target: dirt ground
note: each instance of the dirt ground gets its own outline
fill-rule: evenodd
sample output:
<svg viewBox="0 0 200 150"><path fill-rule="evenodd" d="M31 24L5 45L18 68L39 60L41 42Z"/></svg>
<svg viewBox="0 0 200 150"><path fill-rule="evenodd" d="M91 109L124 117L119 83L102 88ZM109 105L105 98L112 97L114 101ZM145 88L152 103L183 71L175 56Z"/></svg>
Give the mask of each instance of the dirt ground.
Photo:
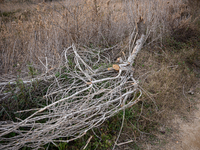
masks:
<svg viewBox="0 0 200 150"><path fill-rule="evenodd" d="M200 90L199 90L195 93L194 98L198 101L196 106L196 110L190 114L189 118L191 119L187 120L183 120L185 119L179 117L175 117L174 121L172 122L175 124L175 128L179 131L173 135L172 136L170 141L166 146L164 149L171 150L200 150ZM197 86L200 87L200 84Z"/></svg>
<svg viewBox="0 0 200 150"><path fill-rule="evenodd" d="M159 139L157 143L151 144L145 144L145 150L200 150L200 78L198 83L192 87L190 92L185 92L185 98L189 99L196 102L196 104L187 115L188 116L175 115L174 120L169 122L169 123L171 127L170 128L164 127L160 127L161 132L163 129L164 134L161 134L157 135L158 139Z"/></svg>
<svg viewBox="0 0 200 150"><path fill-rule="evenodd" d="M197 102L197 105L194 107L195 109L191 111L188 115L189 116L184 117L176 116L172 123L174 128L172 133L167 140L168 141L166 145L162 148L160 149L165 150L200 150L200 82L198 82L192 90L191 88L192 96L190 92L185 95L188 98Z"/></svg>

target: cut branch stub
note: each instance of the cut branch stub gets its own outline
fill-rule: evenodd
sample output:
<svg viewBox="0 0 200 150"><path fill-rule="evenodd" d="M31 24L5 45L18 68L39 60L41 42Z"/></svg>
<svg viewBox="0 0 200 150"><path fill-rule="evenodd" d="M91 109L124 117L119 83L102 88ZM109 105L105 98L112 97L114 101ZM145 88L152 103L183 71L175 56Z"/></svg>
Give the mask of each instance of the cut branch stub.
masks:
<svg viewBox="0 0 200 150"><path fill-rule="evenodd" d="M119 71L120 68L119 65L115 64L113 64L112 68L117 71Z"/></svg>

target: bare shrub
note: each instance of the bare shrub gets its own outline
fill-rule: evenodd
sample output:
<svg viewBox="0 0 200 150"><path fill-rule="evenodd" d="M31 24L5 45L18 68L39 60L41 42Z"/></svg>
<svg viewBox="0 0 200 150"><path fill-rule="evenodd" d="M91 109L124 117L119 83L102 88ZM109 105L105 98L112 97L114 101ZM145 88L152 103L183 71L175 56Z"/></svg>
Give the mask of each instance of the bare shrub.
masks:
<svg viewBox="0 0 200 150"><path fill-rule="evenodd" d="M199 9L200 5L199 0L195 0L193 1L187 0L189 1L186 1L180 5L179 4L178 10L175 10L173 6L170 7L170 11L173 12L172 16L170 16L169 27L171 33L170 36L174 38L175 41L180 42L186 42L192 38L198 36L199 28L196 24L196 23L199 19L199 13L200 15Z"/></svg>

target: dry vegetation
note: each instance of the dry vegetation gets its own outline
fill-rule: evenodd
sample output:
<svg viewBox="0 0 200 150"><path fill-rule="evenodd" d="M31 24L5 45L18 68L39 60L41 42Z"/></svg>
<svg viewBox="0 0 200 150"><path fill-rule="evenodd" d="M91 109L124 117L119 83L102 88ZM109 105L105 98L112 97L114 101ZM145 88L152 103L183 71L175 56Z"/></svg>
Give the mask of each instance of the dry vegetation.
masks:
<svg viewBox="0 0 200 150"><path fill-rule="evenodd" d="M43 62L47 60L49 69L58 67L59 62L63 48L69 46L73 43L80 45L84 45L96 47L107 47L112 46L118 43L124 43L133 31L133 28L142 26L139 22L140 17L144 20L146 27L142 28L149 36L148 42L158 42L162 44L163 35L174 32L183 26L187 26L191 20L188 8L180 0L176 1L151 1L147 3L145 0L141 1L113 2L98 1L77 1L45 3L33 4L9 3L1 4L1 44L1 73L11 73L15 70L20 70L25 73L28 70L24 70L27 64L31 64L40 72L44 72L39 59Z"/></svg>
<svg viewBox="0 0 200 150"><path fill-rule="evenodd" d="M127 119L123 119L124 125L124 129L118 142L124 142L129 141L132 136L136 143L143 140L147 140L146 136L150 133L155 132L155 128L164 124L165 120L172 119L175 112L183 114L193 109L194 102L184 99L184 94L196 81L200 75L199 70L199 34L199 1L165 0L128 0L124 1L120 0L113 1L95 0L69 0L67 1L46 2L38 3L36 1L28 2L0 2L0 57L1 81L0 102L2 107L0 117L2 121L9 120L15 121L16 117L21 122L19 118L24 119L31 115L31 111L15 115L14 111L36 108L42 108L57 101L60 97L65 98L69 92L72 96L76 91L72 89L63 91L63 87L71 87L71 80L75 75L70 73L74 72L73 67L78 66L77 62L81 62L80 67L90 70L91 66L93 70L104 71L119 57L126 61L134 46L136 40L140 38L142 34L146 34L146 41L144 45L144 50L140 53L134 66L135 70L134 75L135 79L139 82L139 89L142 91L137 91L134 96L129 97L129 102L138 97L143 91L143 95L135 106L126 110L126 114ZM116 146L117 133L111 133L113 137L102 136L115 128L120 129L114 125L110 127L108 122L102 126L109 126L109 130L99 128L93 132L99 139L107 141L103 145L99 144L94 146L95 141L94 138L85 143L89 138L87 134L85 138L83 132L80 128L68 127L72 133L65 137L61 131L54 129L41 132L36 141L31 138L33 134L19 133L15 135L9 134L0 138L5 141L2 145L12 148L13 145L17 148L28 146L36 148L51 142L55 145L69 149L82 148L87 145L89 149L93 149L99 145L99 149L108 149L113 146ZM94 88L97 91L104 87L112 89L116 88L123 81L110 80ZM39 114L45 118L34 118L31 122L36 121L34 128L38 125L43 131L43 125L50 126L44 114ZM58 105L53 117L57 118L56 123L61 122L64 112L59 112L64 106L64 102ZM12 140L21 137L20 134L25 134L30 136L26 140L32 139L33 143L27 142L17 144ZM60 146L59 142L67 142L81 137L84 144L73 147L74 143ZM120 106L119 110L115 110L101 121L90 126L89 129L101 124L106 120L124 108ZM71 46L73 43L76 47L79 54L89 66L85 65L81 60L77 61L74 57L78 57L74 48L67 51L66 48ZM32 83L30 88L22 83L22 80L29 80L35 77L46 80L39 81ZM92 91L82 91L81 95L71 98L78 101L82 95L88 101L87 95ZM118 75L115 73L106 72L105 74L95 74L98 76L108 77ZM110 121L110 124L116 124L123 115L119 114L119 116ZM131 90L134 86L127 83L122 87ZM77 83L79 90L83 89L84 83L78 81ZM101 94L97 92L96 99L104 99ZM23 123L19 132L29 127L27 123L23 129ZM3 83L8 82L13 83L17 81L16 85L9 84L5 86ZM55 79L44 78L42 77L51 77L52 75ZM129 148L135 146L130 144L126 146ZM68 66L66 74L64 66ZM50 116L52 108L48 110ZM81 71L77 71L78 74L82 75ZM7 125L7 129L13 128ZM48 124L41 124L46 121ZM1 125L2 129L6 125ZM1 129L1 133L6 133ZM49 134L49 138L44 134ZM87 116L91 115L88 111ZM106 96L112 97L112 94ZM113 107L117 104L113 103ZM96 117L100 117L99 113ZM6 137L13 137L10 139Z"/></svg>

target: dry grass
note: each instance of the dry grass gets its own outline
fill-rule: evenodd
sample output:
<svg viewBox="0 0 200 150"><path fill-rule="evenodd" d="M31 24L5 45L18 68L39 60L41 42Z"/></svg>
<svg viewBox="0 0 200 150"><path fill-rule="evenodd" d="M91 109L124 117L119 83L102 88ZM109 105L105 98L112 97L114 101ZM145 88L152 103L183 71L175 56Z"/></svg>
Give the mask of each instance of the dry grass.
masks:
<svg viewBox="0 0 200 150"><path fill-rule="evenodd" d="M163 36L175 29L183 22L189 22L188 11L180 0L171 0L167 2L165 0L146 2L146 0L138 1L139 0L125 2L119 1L114 2L98 0L89 0L83 1L78 0L74 1L68 1L41 3L37 4L25 3L9 3L1 4L0 8L1 10L0 40L1 50L1 73L16 73L18 70L18 74L27 73L27 64L31 64L40 72L44 72L45 68L41 66L40 59L43 63L47 61L49 69L58 67L60 56L64 48L74 43L95 47L108 47L121 42L125 43L135 27L140 31L144 32L149 35L148 43L153 43L158 42L162 44L162 40ZM143 18L145 25L139 23L139 18ZM185 15L180 14L185 12Z"/></svg>
<svg viewBox="0 0 200 150"><path fill-rule="evenodd" d="M141 86L147 91L146 96L154 99L157 106L161 112L159 111L152 116L148 116L153 120L157 120L161 121L172 119L174 113L178 113L187 114L190 109L194 103L187 100L183 95L188 92L191 87L195 84L196 80L195 74L192 70L187 63L187 58L191 56L198 51L197 47L196 49L189 50L185 49L180 52L168 52L170 51L161 52L161 54L149 54L149 52L144 52L140 54L139 59L140 57L139 64L136 64L138 72L138 76L141 81ZM156 108L155 106L152 107ZM143 98L146 99L146 97Z"/></svg>

